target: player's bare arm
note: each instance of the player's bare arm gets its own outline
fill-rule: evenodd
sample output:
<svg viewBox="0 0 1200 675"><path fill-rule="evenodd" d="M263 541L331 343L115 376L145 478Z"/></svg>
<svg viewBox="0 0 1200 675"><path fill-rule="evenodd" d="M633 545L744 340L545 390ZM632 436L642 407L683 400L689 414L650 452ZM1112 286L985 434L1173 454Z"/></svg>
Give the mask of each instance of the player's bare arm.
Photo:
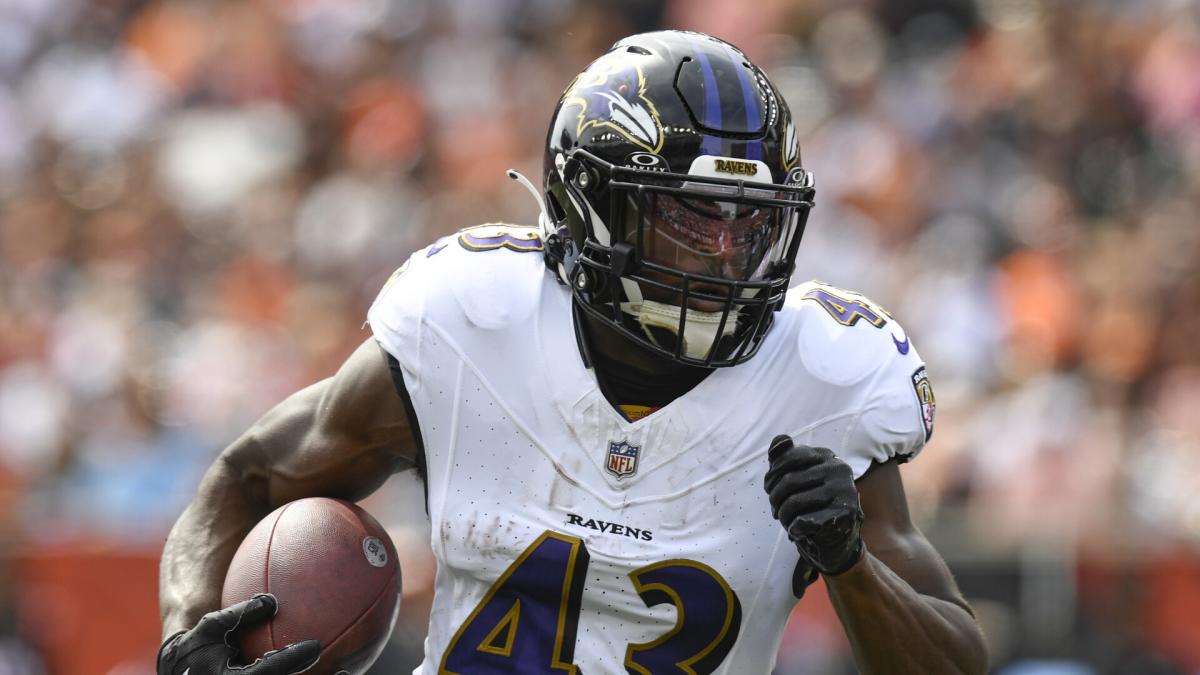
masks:
<svg viewBox="0 0 1200 675"><path fill-rule="evenodd" d="M855 483L850 468L826 449L797 446L785 435L774 440L770 453L771 468L765 480L773 511L803 555L824 577L829 595L850 641L860 673L917 674L973 674L987 672L987 657L982 632L941 557L910 520L897 460L875 465Z"/></svg>
<svg viewBox="0 0 1200 675"><path fill-rule="evenodd" d="M988 669L984 637L966 600L962 596L939 553L910 520L901 476L896 460L875 466L856 482L865 519L862 534L865 545L864 557L844 574L825 577L828 593L850 640L859 669L863 674L882 673L904 674L983 673Z"/></svg>
<svg viewBox="0 0 1200 675"><path fill-rule="evenodd" d="M398 397L384 353L373 338L368 339L350 356L335 375L295 393L269 411L254 426L221 453L205 475L195 497L174 526L166 542L160 570L160 608L165 636L193 627L204 613L218 609L224 573L239 544L254 524L277 506L300 498L318 496L357 500L375 491L393 472L411 465L416 450L402 400Z"/></svg>

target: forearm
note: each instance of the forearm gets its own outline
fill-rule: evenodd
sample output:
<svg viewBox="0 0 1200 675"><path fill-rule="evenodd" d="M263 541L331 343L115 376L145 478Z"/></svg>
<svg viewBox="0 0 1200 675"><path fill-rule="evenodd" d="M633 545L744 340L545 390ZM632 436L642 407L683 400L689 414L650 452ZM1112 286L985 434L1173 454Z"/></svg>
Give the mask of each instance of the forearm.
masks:
<svg viewBox="0 0 1200 675"><path fill-rule="evenodd" d="M985 673L987 669L986 649L982 634L973 616L963 607L952 602L917 593L911 586L883 563L868 553L857 565L841 575L825 578L829 596L850 641L859 671L867 675L878 673L931 675L954 674L972 675Z"/></svg>
<svg viewBox="0 0 1200 675"><path fill-rule="evenodd" d="M160 611L164 637L191 627L206 613L220 607L220 595L225 573L238 546L255 523L270 511L265 491L265 480L246 475L223 456L207 472L194 499L174 525L166 541L160 567Z"/></svg>

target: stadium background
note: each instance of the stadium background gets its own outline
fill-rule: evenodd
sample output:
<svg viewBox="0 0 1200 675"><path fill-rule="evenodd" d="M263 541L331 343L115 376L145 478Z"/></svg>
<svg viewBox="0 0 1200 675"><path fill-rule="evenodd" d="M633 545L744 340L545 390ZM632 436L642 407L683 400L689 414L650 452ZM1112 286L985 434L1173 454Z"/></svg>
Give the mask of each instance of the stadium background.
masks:
<svg viewBox="0 0 1200 675"><path fill-rule="evenodd" d="M549 110L573 74L622 34L666 26L706 30L740 45L774 78L791 104L819 190L797 275L862 290L902 320L928 362L940 405L935 439L904 473L917 519L948 559L987 629L997 670L1006 674L1200 673L1200 350L1200 8L1188 0L910 0L894 2L657 0L0 0L0 674L150 674L157 641L156 564L164 535L218 449L286 393L327 375L364 336L363 315L378 286L409 252L436 236L484 221L532 222L534 202L502 173L510 165L536 176ZM366 504L391 526L405 559L404 612L395 639L375 672L395 672L419 650L431 578L418 486L402 475ZM780 675L847 673L847 647L822 591L814 589L795 615L779 659Z"/></svg>

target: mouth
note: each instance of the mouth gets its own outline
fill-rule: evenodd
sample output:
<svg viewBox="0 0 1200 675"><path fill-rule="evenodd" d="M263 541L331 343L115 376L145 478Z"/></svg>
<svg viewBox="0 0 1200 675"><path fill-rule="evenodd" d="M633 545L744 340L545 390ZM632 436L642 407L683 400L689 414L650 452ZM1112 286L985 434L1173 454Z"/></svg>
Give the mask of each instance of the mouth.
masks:
<svg viewBox="0 0 1200 675"><path fill-rule="evenodd" d="M702 284L689 285L689 296L687 304L689 309L706 312L718 312L724 309L729 290L716 285ZM708 298L692 296L691 292L712 297Z"/></svg>
<svg viewBox="0 0 1200 675"><path fill-rule="evenodd" d="M724 310L729 290L714 284L695 283L690 285L687 303L687 308L692 310L709 313L720 312ZM646 298L657 302L679 306L683 296L681 292L651 287L642 290Z"/></svg>

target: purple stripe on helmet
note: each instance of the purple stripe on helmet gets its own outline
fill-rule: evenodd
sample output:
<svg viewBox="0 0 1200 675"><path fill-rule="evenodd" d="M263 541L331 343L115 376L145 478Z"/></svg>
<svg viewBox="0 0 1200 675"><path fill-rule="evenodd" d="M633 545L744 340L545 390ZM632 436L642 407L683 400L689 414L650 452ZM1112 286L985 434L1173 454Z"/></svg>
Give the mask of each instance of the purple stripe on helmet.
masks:
<svg viewBox="0 0 1200 675"><path fill-rule="evenodd" d="M730 47L723 45L723 47L732 61L742 89L746 118L747 130L757 130L763 125L763 119L746 69L741 64L746 60ZM762 145L760 141L750 141L746 145L747 159L762 160Z"/></svg>
<svg viewBox="0 0 1200 675"><path fill-rule="evenodd" d="M705 94L705 118L703 122L704 126L711 128L720 128L721 120L721 113L718 87L715 76L706 54L697 49L695 52L700 63L704 80ZM705 134L702 141L701 149L704 154L713 155L720 155L720 141L716 137Z"/></svg>

